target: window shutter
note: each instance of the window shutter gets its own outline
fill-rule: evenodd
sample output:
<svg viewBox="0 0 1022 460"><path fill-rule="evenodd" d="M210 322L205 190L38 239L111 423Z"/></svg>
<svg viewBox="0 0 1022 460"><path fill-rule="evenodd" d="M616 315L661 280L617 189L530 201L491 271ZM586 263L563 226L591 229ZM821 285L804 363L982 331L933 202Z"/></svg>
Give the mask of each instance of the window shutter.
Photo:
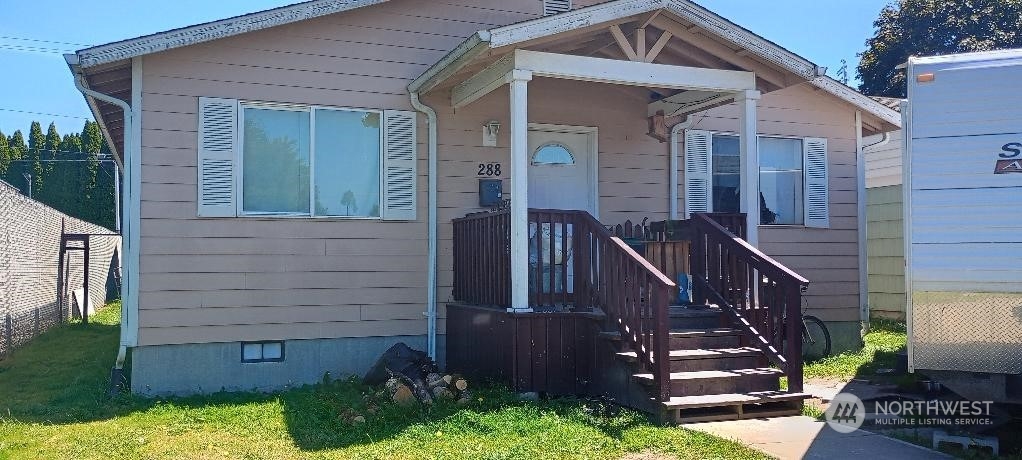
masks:
<svg viewBox="0 0 1022 460"><path fill-rule="evenodd" d="M238 105L237 100L199 97L197 165L198 169L198 217L236 217L235 182L235 164L237 141L237 115Z"/></svg>
<svg viewBox="0 0 1022 460"><path fill-rule="evenodd" d="M804 201L805 223L806 227L823 228L829 228L829 183L827 145L827 139L821 138L804 138L803 147L805 174L805 186Z"/></svg>
<svg viewBox="0 0 1022 460"><path fill-rule="evenodd" d="M381 217L385 220L415 220L417 207L417 161L416 112L392 111L384 111L383 205Z"/></svg>
<svg viewBox="0 0 1022 460"><path fill-rule="evenodd" d="M569 11L571 10L571 0L544 0L544 14L545 16L557 14Z"/></svg>
<svg viewBox="0 0 1022 460"><path fill-rule="evenodd" d="M684 139L685 191L685 211L686 219L691 217L692 213L712 212L712 135L709 131L695 130L686 130Z"/></svg>

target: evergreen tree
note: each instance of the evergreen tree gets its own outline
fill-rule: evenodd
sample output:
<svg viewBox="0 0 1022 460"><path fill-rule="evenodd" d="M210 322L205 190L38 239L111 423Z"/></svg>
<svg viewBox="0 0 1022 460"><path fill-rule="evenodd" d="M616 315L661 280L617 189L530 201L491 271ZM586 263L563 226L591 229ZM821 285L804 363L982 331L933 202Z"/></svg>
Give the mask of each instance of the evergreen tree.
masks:
<svg viewBox="0 0 1022 460"><path fill-rule="evenodd" d="M82 152L101 153L105 147L105 141L99 128L98 123L90 121L86 121L81 134Z"/></svg>
<svg viewBox="0 0 1022 460"><path fill-rule="evenodd" d="M20 130L16 130L9 139L8 145L9 145L10 158L13 160L23 159L29 147L26 144L22 133Z"/></svg>
<svg viewBox="0 0 1022 460"><path fill-rule="evenodd" d="M60 144L61 146L61 150L67 153L73 153L82 152L82 144L80 135L77 133L73 133L69 134L65 134L62 139Z"/></svg>
<svg viewBox="0 0 1022 460"><path fill-rule="evenodd" d="M8 144L8 138L0 130L0 178L4 177L11 164L10 150Z"/></svg>
<svg viewBox="0 0 1022 460"><path fill-rule="evenodd" d="M48 128L45 140L45 149L50 152L50 154L55 156L62 149L62 140L56 128L55 123L51 122Z"/></svg>
<svg viewBox="0 0 1022 460"><path fill-rule="evenodd" d="M46 140L44 136L39 122L33 121L30 127L28 144L29 150L27 159L31 161L31 170L33 186L33 196L42 196L43 192L45 176L43 162L43 152Z"/></svg>

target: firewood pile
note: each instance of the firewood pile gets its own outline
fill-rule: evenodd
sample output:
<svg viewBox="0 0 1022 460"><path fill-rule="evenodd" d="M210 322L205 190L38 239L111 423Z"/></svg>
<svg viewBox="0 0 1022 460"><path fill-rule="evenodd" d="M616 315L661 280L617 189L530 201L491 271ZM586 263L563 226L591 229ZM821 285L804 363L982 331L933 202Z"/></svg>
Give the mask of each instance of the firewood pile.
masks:
<svg viewBox="0 0 1022 460"><path fill-rule="evenodd" d="M397 343L384 353L366 375L363 380L365 384L374 386L383 385L385 393L395 402L404 405L409 405L417 402L428 405L433 404L435 400L444 400L455 401L459 404L467 404L471 399L468 387L468 381L462 376L455 374L441 374L435 362L423 352L412 349L403 343Z"/></svg>

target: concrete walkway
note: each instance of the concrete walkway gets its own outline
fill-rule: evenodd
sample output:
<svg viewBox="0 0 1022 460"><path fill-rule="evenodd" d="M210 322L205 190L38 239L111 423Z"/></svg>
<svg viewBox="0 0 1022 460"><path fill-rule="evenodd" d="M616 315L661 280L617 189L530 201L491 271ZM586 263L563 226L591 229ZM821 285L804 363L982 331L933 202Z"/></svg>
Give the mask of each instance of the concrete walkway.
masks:
<svg viewBox="0 0 1022 460"><path fill-rule="evenodd" d="M905 442L862 430L847 434L838 433L822 422L806 416L772 418L690 424L684 428L701 431L738 442L784 460L791 459L816 459L827 460L850 459L862 460L873 459L895 459L904 460L927 459L950 459L950 456Z"/></svg>

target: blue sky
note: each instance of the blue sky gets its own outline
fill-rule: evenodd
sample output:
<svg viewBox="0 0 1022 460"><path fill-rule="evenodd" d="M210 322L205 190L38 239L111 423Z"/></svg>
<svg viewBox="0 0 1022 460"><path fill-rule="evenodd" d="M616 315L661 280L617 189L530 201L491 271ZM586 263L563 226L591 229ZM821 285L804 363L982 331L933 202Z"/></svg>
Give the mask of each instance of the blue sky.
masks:
<svg viewBox="0 0 1022 460"><path fill-rule="evenodd" d="M176 0L172 2L149 0L106 0L89 3L86 9L80 1L48 0L43 8L39 2L24 0L3 0L6 20L0 30L0 60L3 70L0 75L0 130L8 135L18 128L26 132L32 119L44 122L55 121L61 133L80 130L82 123L91 116L81 95L75 88L61 53L86 47L294 3L286 0ZM818 64L829 68L831 75L839 68L841 58L848 61L852 78L858 59L856 54L864 50L864 42L872 33L872 23L888 0L699 0L700 4Z"/></svg>

